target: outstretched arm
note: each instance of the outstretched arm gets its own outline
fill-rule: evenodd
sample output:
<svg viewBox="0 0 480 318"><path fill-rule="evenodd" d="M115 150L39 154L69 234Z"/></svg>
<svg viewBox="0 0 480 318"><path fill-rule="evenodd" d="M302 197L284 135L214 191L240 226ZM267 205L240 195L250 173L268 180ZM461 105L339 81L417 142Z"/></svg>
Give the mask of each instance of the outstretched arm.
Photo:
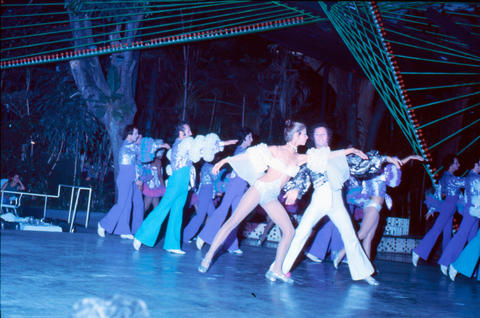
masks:
<svg viewBox="0 0 480 318"><path fill-rule="evenodd" d="M233 139L231 140L221 141L219 142L220 146L226 146L235 144L239 141L237 139Z"/></svg>
<svg viewBox="0 0 480 318"><path fill-rule="evenodd" d="M229 156L222 159L215 164L212 169L212 173L215 175L217 175L222 167L227 163L232 162L239 160L243 160L249 155L245 152L234 156Z"/></svg>
<svg viewBox="0 0 480 318"><path fill-rule="evenodd" d="M351 148L343 149L343 155L348 156L346 155L354 154L365 160L368 159L368 156L360 150L352 147ZM336 151L330 153L330 158L333 158L341 154L341 152Z"/></svg>
<svg viewBox="0 0 480 318"><path fill-rule="evenodd" d="M411 160L415 160L423 162L424 160L424 158L418 155L411 155L401 160L402 165L407 163L407 162Z"/></svg>

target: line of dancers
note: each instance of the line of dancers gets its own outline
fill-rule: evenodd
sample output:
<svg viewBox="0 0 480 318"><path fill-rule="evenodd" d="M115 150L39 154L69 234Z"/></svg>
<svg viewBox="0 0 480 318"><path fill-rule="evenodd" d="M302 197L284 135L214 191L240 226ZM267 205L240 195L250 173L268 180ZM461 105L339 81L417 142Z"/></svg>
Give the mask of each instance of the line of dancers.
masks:
<svg viewBox="0 0 480 318"><path fill-rule="evenodd" d="M425 202L429 209L426 218L431 218L436 211L440 212L434 224L412 253L412 264L417 267L420 259L427 260L431 253L434 246L442 234L442 254L438 261L442 273L454 280L457 274L460 273L468 277L472 276L478 263L480 255L480 233L479 229L480 207L480 159L476 161L466 178L453 175L461 167L458 158L454 155L447 155L443 161L443 165L446 169L440 179L434 195L426 198ZM462 214L462 220L456 233L452 238L452 226L453 216L457 210ZM476 278L480 280L480 275L477 274Z"/></svg>
<svg viewBox="0 0 480 318"><path fill-rule="evenodd" d="M141 137L134 126L127 127L119 158L120 167L117 179L118 199L114 206L98 224L97 233L104 238L106 232L119 235L123 238L133 239L133 246L137 251L144 245L151 247L155 245L163 223L169 215L163 248L173 254L186 254L181 248L182 242L191 242L196 237L196 246L199 250L206 244L211 245L197 270L202 273L208 272L220 247L224 246L230 254L243 255L238 243L237 231L241 222L259 205L264 209L270 219L280 228L281 234L275 258L264 276L269 280L293 283L291 272L315 225L326 215L330 221L319 232L305 256L319 262L325 255L329 242L336 242L336 247L331 246L335 269L346 255L352 280L364 280L373 286L379 283L373 277L375 270L370 259L371 243L378 224L380 210L384 202L391 207L391 200L386 193L386 187L397 187L401 179L401 166L412 160L424 160L418 156L410 156L404 159L380 155L377 150L365 153L352 147L334 151L329 150L331 131L325 123L311 126L310 135L314 145L306 154L297 154L297 147L305 145L308 138L306 126L302 123L287 121L284 130L285 145L271 146L262 143L251 148L253 138L250 130L242 128L236 140L222 141L214 134L192 136L190 126L183 122L176 126L177 137L172 147L160 140ZM166 186L157 184L163 196L160 202L152 202L155 207L143 221L144 206L141 197L142 183L145 195L145 182L140 173L142 162L153 161L159 149L170 149L167 154L170 164L167 168L171 175ZM462 235L452 241L456 242L443 266L450 267L450 278L458 272L464 273L464 263L452 264L460 253L457 247L471 238L473 230L472 220L464 217L465 225L460 225ZM196 213L182 231L183 212L189 190L195 185L195 169L192 165L203 158L205 162L201 169ZM284 207L278 200L280 194L284 192L285 205L291 205L305 194L311 186L313 194L298 226L294 228ZM342 195L345 182L351 189L349 203L363 208L364 216L359 232L355 232ZM470 189L476 189L465 206L465 211L472 211L478 208L478 183L471 182ZM239 143L233 156L218 160L223 147ZM218 176L228 162L233 170L221 182ZM436 199L429 198L426 203L433 207L442 205L437 193ZM220 204L216 209L213 201L220 191L225 193ZM439 237L438 230L446 225L441 222L431 236ZM422 247L417 247L413 254L414 261ZM323 255L315 255L317 250L323 250ZM158 178L158 166L157 158L156 172ZM225 189L219 190L219 183ZM231 216L226 219L231 208ZM475 174L476 165L471 174Z"/></svg>

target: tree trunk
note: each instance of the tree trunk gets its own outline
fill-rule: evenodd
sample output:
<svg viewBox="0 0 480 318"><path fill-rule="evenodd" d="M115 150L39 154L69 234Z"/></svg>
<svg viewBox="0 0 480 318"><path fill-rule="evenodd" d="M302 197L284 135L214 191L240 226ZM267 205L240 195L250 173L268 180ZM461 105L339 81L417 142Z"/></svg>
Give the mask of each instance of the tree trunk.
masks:
<svg viewBox="0 0 480 318"><path fill-rule="evenodd" d="M105 127L109 136L114 158L115 179L118 173L118 152L122 142L121 135L123 130L127 125L132 123L137 110L134 98L138 66L138 53L133 50L110 55L110 63L107 68L107 78L104 73L98 57L93 57L71 60L70 65L75 82L90 111L100 120ZM82 46L94 49L91 21L82 16L70 14L70 20L75 46ZM113 44L132 43L135 39L142 15L131 16L131 21L127 21L124 26L124 36L127 40L113 42ZM117 24L117 30L120 31L121 26ZM115 40L114 35L110 38ZM117 40L119 36L117 32Z"/></svg>

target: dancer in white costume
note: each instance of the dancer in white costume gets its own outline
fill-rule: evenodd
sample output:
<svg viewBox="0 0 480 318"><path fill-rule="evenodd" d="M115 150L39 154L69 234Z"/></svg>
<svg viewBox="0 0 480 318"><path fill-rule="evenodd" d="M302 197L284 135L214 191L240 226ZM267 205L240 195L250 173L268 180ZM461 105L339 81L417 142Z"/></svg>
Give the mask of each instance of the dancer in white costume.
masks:
<svg viewBox="0 0 480 318"><path fill-rule="evenodd" d="M224 164L229 163L237 175L249 183L251 187L246 191L232 215L223 225L217 233L208 251L197 270L204 274L210 267L214 255L231 233L248 215L257 205L261 205L270 217L279 227L282 233L282 237L278 245L275 260L265 275L270 281L280 280L289 283L294 282L281 272L281 265L294 234L294 229L284 208L279 202L277 198L283 186L289 179L297 174L299 167L307 161L307 156L303 154L297 154L297 147L304 144L308 138L305 125L299 122L292 122L288 120L285 124L284 135L286 144L281 146L268 146L263 143L247 149L244 153L231 157L224 158L215 165L211 172L216 173Z"/></svg>
<svg viewBox="0 0 480 318"><path fill-rule="evenodd" d="M296 177L287 183L284 188L287 205L298 199L299 194L303 195L308 189L312 182L314 189L311 201L304 213L299 225L296 229L295 234L282 266L282 272L288 273L299 255L313 228L326 214L339 230L346 249L349 262L350 272L353 280L363 280L372 285L378 285L377 281L371 276L374 272L374 268L364 252L358 239L343 201L342 192L343 183L349 178L351 172L349 165L356 165L355 169L365 172L379 168L384 161L396 162L396 158L386 157L377 157L368 161L368 157L362 152L354 148L330 152L329 143L330 135L328 127L324 124L318 124L312 127L313 137L316 148L308 151L322 151L330 153L328 163L322 172L315 162L309 162L304 166ZM355 154L364 160L351 160L347 162L348 154Z"/></svg>

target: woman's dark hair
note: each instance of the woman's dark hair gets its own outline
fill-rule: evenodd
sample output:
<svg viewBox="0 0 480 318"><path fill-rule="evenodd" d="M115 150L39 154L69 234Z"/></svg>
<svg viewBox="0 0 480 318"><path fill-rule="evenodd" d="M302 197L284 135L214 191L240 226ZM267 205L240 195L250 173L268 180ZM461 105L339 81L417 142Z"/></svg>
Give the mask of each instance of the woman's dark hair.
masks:
<svg viewBox="0 0 480 318"><path fill-rule="evenodd" d="M184 128L186 128L183 126L188 125L189 127L189 124L187 122L183 121L179 122L175 127L175 134L178 135L180 131L184 132Z"/></svg>
<svg viewBox="0 0 480 318"><path fill-rule="evenodd" d="M328 137L327 135L328 144L329 143L330 143L332 136L333 133L331 128L324 122L319 122L310 127L309 135L310 141L311 139L313 143L314 138L314 134L316 129L322 127L326 129Z"/></svg>
<svg viewBox="0 0 480 318"><path fill-rule="evenodd" d="M286 142L288 142L292 140L295 133L299 132L305 129L306 129L306 127L303 123L299 122L295 122L290 120L286 120L285 123L284 134L284 138Z"/></svg>
<svg viewBox="0 0 480 318"><path fill-rule="evenodd" d="M444 167L445 171L449 169L450 167L454 162L454 161L457 157L457 156L453 154L449 154L445 156L442 161L443 169Z"/></svg>
<svg viewBox="0 0 480 318"><path fill-rule="evenodd" d="M122 139L124 140L126 139L128 135L133 134L134 129L135 129L139 130L138 129L135 125L131 124L126 126L123 132Z"/></svg>
<svg viewBox="0 0 480 318"><path fill-rule="evenodd" d="M236 139L238 139L238 143L236 144L240 145L245 139L249 134L252 134L252 132L249 128L245 127L243 127L239 129L236 134Z"/></svg>

